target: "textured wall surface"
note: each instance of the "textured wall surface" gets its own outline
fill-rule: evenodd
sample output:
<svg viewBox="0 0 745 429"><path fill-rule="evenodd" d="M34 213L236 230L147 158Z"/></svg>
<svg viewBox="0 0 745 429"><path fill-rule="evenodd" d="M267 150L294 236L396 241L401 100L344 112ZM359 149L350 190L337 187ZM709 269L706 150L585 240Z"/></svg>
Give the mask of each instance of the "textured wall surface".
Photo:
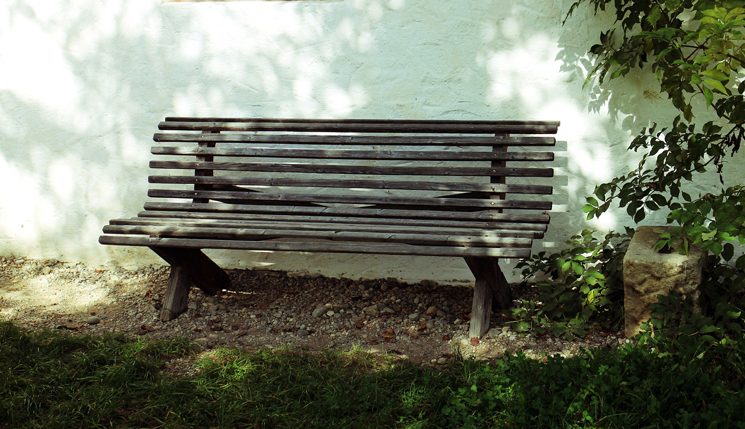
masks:
<svg viewBox="0 0 745 429"><path fill-rule="evenodd" d="M564 27L561 22L572 0L494 0L488 1L352 0L321 2L291 2L163 3L159 0L118 1L70 0L6 0L0 14L0 254L105 264L133 265L160 261L146 250L103 247L96 240L107 219L134 215L144 203L151 136L165 115L192 115L330 118L513 119L561 120L558 138L553 219L546 240L534 246L534 251L561 246L568 236L587 226L580 207L596 182L610 179L637 161L625 148L633 133L650 120L663 120L673 115L666 101L656 97L658 86L653 80L632 76L601 91L591 85L582 87L588 62L584 55L607 18L594 18L588 9L579 9ZM383 258L348 255L283 255L224 252L217 257L230 267L254 266L335 275L470 282L471 276L462 260ZM629 224L624 212L612 212L590 226L606 229ZM716 184L701 182L702 189Z"/></svg>

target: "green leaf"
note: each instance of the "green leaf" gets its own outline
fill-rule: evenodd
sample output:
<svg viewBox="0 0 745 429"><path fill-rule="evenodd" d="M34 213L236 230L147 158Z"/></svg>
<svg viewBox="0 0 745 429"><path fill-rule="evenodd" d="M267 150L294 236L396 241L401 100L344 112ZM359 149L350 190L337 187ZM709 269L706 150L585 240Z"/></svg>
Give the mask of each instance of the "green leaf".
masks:
<svg viewBox="0 0 745 429"><path fill-rule="evenodd" d="M652 10L647 16L647 20L652 26L656 26L657 23L661 16L661 10L659 5L656 5Z"/></svg>
<svg viewBox="0 0 745 429"><path fill-rule="evenodd" d="M711 106L713 101L713 93L707 86L703 86L702 89L706 101L707 107L707 108Z"/></svg>
<svg viewBox="0 0 745 429"><path fill-rule="evenodd" d="M520 322L516 325L515 330L518 332L525 332L530 330L531 326L532 325L528 322L522 321L524 322Z"/></svg>
<svg viewBox="0 0 745 429"><path fill-rule="evenodd" d="M726 89L722 84L721 82L714 80L708 79L703 82L709 85L713 88L722 93L726 95L730 95L729 94Z"/></svg>
<svg viewBox="0 0 745 429"><path fill-rule="evenodd" d="M709 77L718 81L722 81L723 82L729 80L729 76L719 70L714 69L712 70L706 70L699 73L704 76Z"/></svg>

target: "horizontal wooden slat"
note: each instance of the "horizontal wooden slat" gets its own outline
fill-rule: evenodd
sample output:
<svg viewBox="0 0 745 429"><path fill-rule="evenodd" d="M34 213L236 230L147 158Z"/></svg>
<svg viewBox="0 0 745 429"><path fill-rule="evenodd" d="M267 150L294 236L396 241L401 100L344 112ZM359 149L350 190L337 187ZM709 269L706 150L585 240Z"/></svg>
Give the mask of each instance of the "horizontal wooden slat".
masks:
<svg viewBox="0 0 745 429"><path fill-rule="evenodd" d="M153 221L196 222L200 224L207 224L212 223L219 225L225 222L234 222L239 225L245 222L271 222L275 225L292 225L301 224L308 228L312 224L334 225L343 224L345 228L354 229L378 230L416 231L449 229L467 235L474 234L478 231L518 237L541 238L546 228L546 224L495 222L460 220L418 219L407 219L376 217L320 216L309 215L238 213L171 211L147 210L138 213L138 221L143 222ZM115 219L110 222L115 225L119 220ZM125 222L134 222L131 218Z"/></svg>
<svg viewBox="0 0 745 429"><path fill-rule="evenodd" d="M196 146L188 147L164 147L156 146L151 149L152 154L159 155L227 156L234 157L300 158L305 159L331 159L340 160L344 159L365 160L412 160L435 161L551 161L555 158L552 152L508 152L458 151L406 151L384 150L320 150L276 148L233 148L217 147L213 148Z"/></svg>
<svg viewBox="0 0 745 429"><path fill-rule="evenodd" d="M310 207L230 204L186 203L148 202L143 205L146 210L170 210L200 212L231 213L295 214L300 215L331 216L368 217L410 219L466 220L473 221L488 221L521 224L548 224L550 218L549 214L516 213L495 213L490 211L470 212L455 212L426 210L406 210L371 208L331 207L309 206Z"/></svg>
<svg viewBox="0 0 745 429"><path fill-rule="evenodd" d="M387 232L353 231L342 230L253 228L243 227L224 228L218 227L199 227L175 225L109 225L104 228L104 234L144 234L152 237L197 238L225 240L258 240L282 238L317 239L358 242L385 242L418 245L442 245L496 247L516 247L529 248L533 240L526 238L475 236L401 233Z"/></svg>
<svg viewBox="0 0 745 429"><path fill-rule="evenodd" d="M349 223L350 219L344 222L323 221L317 218L310 221L303 221L289 217L278 216L274 218L267 216L262 219L231 220L226 219L163 217L142 217L126 219L114 219L110 221L110 225L130 225L153 226L178 225L184 226L210 228L243 228L289 230L347 231L354 232L376 232L418 234L499 237L528 238L535 238L538 233L527 231L517 231L444 226L399 224L399 225L380 223Z"/></svg>
<svg viewBox="0 0 745 429"><path fill-rule="evenodd" d="M322 165L303 163L269 163L206 162L150 161L150 168L228 171L246 171L296 173L382 175L414 175L437 176L494 176L517 177L553 177L553 168L514 168L496 167L492 168L466 167L413 167L346 165L328 164Z"/></svg>
<svg viewBox="0 0 745 429"><path fill-rule="evenodd" d="M340 145L369 146L373 145L418 146L424 145L429 146L554 146L556 142L555 137L509 136L484 137L474 136L406 136L336 135L269 134L223 133L155 133L153 140L157 142L188 142L243 143L268 143L273 144L286 143L302 145Z"/></svg>
<svg viewBox="0 0 745 429"><path fill-rule="evenodd" d="M161 130L240 131L274 131L319 132L420 133L495 134L551 134L556 133L559 125L559 121L481 121L443 120L385 120L357 119L329 120L248 118L206 118L169 117L158 125Z"/></svg>
<svg viewBox="0 0 745 429"><path fill-rule="evenodd" d="M156 198L175 198L223 200L234 200L257 201L307 202L317 204L326 203L347 204L382 205L397 205L420 207L437 207L479 209L517 209L550 210L552 206L552 202L542 201L527 201L490 199L432 198L411 198L384 196L378 197L372 197L360 195L327 195L251 192L184 190L174 190L152 189L148 191L148 196Z"/></svg>
<svg viewBox="0 0 745 429"><path fill-rule="evenodd" d="M395 181L373 180L346 180L275 178L235 177L215 176L149 176L149 183L158 184L199 184L245 186L272 186L295 187L340 188L418 190L439 191L478 192L521 194L552 194L552 187L543 185L526 185L508 184L453 182Z"/></svg>
<svg viewBox="0 0 745 429"><path fill-rule="evenodd" d="M98 238L101 244L118 245L210 249L230 249L264 251L314 252L327 253L376 254L464 257L468 256L479 257L492 257L525 258L530 256L530 249L526 248L471 247L447 246L433 246L429 245L419 246L403 244L371 243L319 242L221 240L207 239L159 238L141 236L119 235L103 235Z"/></svg>

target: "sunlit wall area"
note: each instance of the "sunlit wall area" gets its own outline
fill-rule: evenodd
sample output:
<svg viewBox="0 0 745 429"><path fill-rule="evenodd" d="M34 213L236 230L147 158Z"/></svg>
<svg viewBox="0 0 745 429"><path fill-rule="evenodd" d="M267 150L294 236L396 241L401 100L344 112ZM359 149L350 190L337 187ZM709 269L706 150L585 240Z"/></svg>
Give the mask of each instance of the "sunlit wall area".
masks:
<svg viewBox="0 0 745 429"><path fill-rule="evenodd" d="M8 0L0 10L0 184L0 254L107 264L134 265L160 261L146 250L103 247L97 241L103 225L111 218L135 215L146 198L150 140L158 122L168 115L195 115L259 117L449 119L528 119L561 121L556 166L556 207L547 239L535 249L558 247L570 235L587 226L581 208L587 195L599 181L608 180L638 161L625 150L633 132L651 120L663 120L673 114L665 101L644 95L657 92L657 83L636 76L614 85L598 100L583 84L588 63L584 55L608 17L595 18L589 9L578 9L566 25L561 25L572 0L419 1L415 0L271 1L194 2L59 0ZM397 277L408 280L468 282L472 277L461 260L376 258L347 255L287 255L226 252L215 254L226 267L259 267L357 277ZM590 225L608 230L630 223L623 212L612 212Z"/></svg>

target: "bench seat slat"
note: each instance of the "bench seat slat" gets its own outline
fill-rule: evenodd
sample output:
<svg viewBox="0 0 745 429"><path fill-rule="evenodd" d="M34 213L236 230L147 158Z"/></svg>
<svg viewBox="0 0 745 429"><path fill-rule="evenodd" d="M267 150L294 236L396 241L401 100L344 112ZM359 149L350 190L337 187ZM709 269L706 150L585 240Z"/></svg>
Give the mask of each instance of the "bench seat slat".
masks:
<svg viewBox="0 0 745 429"><path fill-rule="evenodd" d="M535 238L543 233L538 232L491 229L480 229L461 227L429 225L397 225L374 223L362 223L334 222L317 220L303 222L294 218L276 219L267 218L261 219L232 220L224 219L195 219L172 217L139 217L127 219L114 219L110 221L110 225L146 225L150 226L179 225L194 227L213 228L249 228L287 230L337 230L363 232L382 232L447 235L498 237Z"/></svg>
<svg viewBox="0 0 745 429"><path fill-rule="evenodd" d="M248 143L286 143L291 144L368 146L372 145L417 146L423 145L431 147L437 146L553 146L557 143L555 137L511 136L492 136L488 137L474 136L381 136L359 135L289 135L241 133L232 132L225 133L154 133L153 141L164 143L171 142Z"/></svg>
<svg viewBox="0 0 745 429"><path fill-rule="evenodd" d="M416 245L435 245L520 247L530 247L533 240L529 238L482 236L471 236L440 234L425 234L359 231L353 231L337 229L283 229L236 227L229 228L219 227L201 227L174 225L109 225L104 228L104 234L141 234L157 237L217 239L230 240L256 240L284 238L324 239L357 242L383 242L400 243Z"/></svg>
<svg viewBox="0 0 745 429"><path fill-rule="evenodd" d="M141 236L119 235L102 235L99 239L100 244L160 247L210 249L230 249L264 251L317 252L365 254L410 255L461 257L525 258L530 256L530 248L435 246L428 245L420 246L390 243L369 243L321 242L223 240L205 239L159 238Z"/></svg>
<svg viewBox="0 0 745 429"><path fill-rule="evenodd" d="M310 207L232 204L186 203L156 202L146 202L143 207L147 210L169 210L203 212L243 213L286 214L295 214L325 216L344 216L413 219L462 220L475 221L487 221L513 223L548 224L550 218L549 214L515 213L496 213L487 211L473 212L463 212L408 210L369 208L337 207L328 207L314 206Z"/></svg>
<svg viewBox="0 0 745 429"><path fill-rule="evenodd" d="M168 118L159 124L160 130L239 131L280 131L303 132L355 132L378 133L443 133L466 134L554 134L558 131L559 122L555 121L424 121L368 120L314 120L239 118L195 118L191 121L186 118Z"/></svg>
<svg viewBox="0 0 745 429"><path fill-rule="evenodd" d="M280 193L220 191L167 190L163 189L152 189L148 191L148 196L156 198L205 199L220 201L278 201L298 203L329 204L358 204L383 206L388 205L422 207L459 208L490 209L517 209L550 210L552 206L551 201L521 201L517 200L448 198L410 198L382 196L378 197L371 197L360 195L319 195Z"/></svg>
<svg viewBox="0 0 745 429"><path fill-rule="evenodd" d="M218 176L148 176L149 183L158 184L200 184L246 186L274 186L297 187L342 188L387 189L410 190L443 191L481 192L519 194L552 194L552 186L487 183L408 181L359 180L294 179L290 178L265 178Z"/></svg>
<svg viewBox="0 0 745 429"><path fill-rule="evenodd" d="M520 234L518 236L541 238L546 228L545 224L487 222L481 221L467 221L424 219L370 218L358 217L295 215L238 213L165 211L148 210L138 213L137 221L145 222L149 220L161 221L213 223L230 222L235 221L238 225L247 222L271 222L276 225L293 224L299 223L306 226L311 223L328 224L345 224L352 228L364 228L383 229L387 228L412 230L423 229L429 227L468 231L474 230L478 231L489 230L498 233ZM129 219L125 222L132 222L136 219ZM113 219L112 224L121 220ZM466 235L472 234L465 231Z"/></svg>
<svg viewBox="0 0 745 429"><path fill-rule="evenodd" d="M155 155L172 155L250 157L285 158L323 159L384 160L462 161L551 161L555 158L553 152L487 152L465 151L461 152L453 151L406 151L384 150L323 150L260 148L256 147L248 148L214 148L193 146L189 147L166 147L156 146L151 149L151 153Z"/></svg>
<svg viewBox="0 0 745 429"><path fill-rule="evenodd" d="M175 161L150 161L150 168L225 171L244 171L267 172L360 175L422 175L430 177L435 176L494 176L517 177L552 177L554 172L552 168L518 168L496 167L489 168L469 167L414 167L350 165L328 164L290 163L252 162L246 163L231 162Z"/></svg>

